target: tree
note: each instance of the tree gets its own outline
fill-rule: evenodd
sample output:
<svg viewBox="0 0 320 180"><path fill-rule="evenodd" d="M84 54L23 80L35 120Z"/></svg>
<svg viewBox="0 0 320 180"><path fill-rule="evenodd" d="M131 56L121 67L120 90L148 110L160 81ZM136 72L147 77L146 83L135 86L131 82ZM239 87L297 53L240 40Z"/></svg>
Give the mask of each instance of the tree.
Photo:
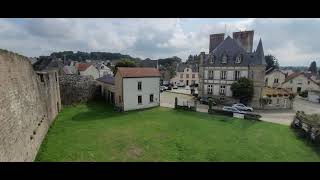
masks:
<svg viewBox="0 0 320 180"><path fill-rule="evenodd" d="M243 77L238 80L239 81L234 82L231 86L231 90L234 98L236 98L240 100L240 102L246 104L252 99L254 90L253 87L253 83L250 79Z"/></svg>
<svg viewBox="0 0 320 180"><path fill-rule="evenodd" d="M317 66L315 61L313 61L310 65L310 66L308 70L309 72L310 70L312 74L317 74Z"/></svg>
<svg viewBox="0 0 320 180"><path fill-rule="evenodd" d="M123 59L117 63L116 64L114 69L113 70L114 75L116 74L118 66L119 67L136 67L136 63L133 61L127 59Z"/></svg>
<svg viewBox="0 0 320 180"><path fill-rule="evenodd" d="M274 68L279 68L279 64L278 61L273 55L270 54L268 55L265 56L266 65L267 63L266 70L267 70L271 68L276 69Z"/></svg>

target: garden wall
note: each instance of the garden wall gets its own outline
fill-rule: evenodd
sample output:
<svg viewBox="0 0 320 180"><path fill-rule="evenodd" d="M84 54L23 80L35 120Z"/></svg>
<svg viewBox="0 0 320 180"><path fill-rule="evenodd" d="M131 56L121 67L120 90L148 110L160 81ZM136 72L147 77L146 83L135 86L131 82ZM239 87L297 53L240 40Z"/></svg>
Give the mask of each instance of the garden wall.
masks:
<svg viewBox="0 0 320 180"><path fill-rule="evenodd" d="M82 102L86 102L90 100L99 96L101 92L100 91L100 87L96 82L91 76L84 76L72 74L68 75L67 75L59 77L60 87L61 96L61 100L62 104L67 105L75 104L78 103Z"/></svg>
<svg viewBox="0 0 320 180"><path fill-rule="evenodd" d="M35 158L38 150L46 134L48 129L60 110L61 105L58 79L56 71L36 72L34 71L28 58L22 56L8 51L0 50L0 134L0 161L33 161Z"/></svg>

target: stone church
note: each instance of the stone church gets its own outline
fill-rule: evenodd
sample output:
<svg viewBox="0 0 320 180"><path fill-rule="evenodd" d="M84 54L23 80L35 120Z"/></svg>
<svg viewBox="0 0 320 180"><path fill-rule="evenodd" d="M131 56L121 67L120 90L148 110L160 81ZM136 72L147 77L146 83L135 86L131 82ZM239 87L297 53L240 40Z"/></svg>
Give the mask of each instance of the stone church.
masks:
<svg viewBox="0 0 320 180"><path fill-rule="evenodd" d="M254 94L250 105L255 108L261 107L260 98L262 97L261 93L264 86L265 70L266 65L261 38L255 51L253 51L253 43L254 31L241 31L233 33L233 39L229 36L225 38L225 34L223 33L210 35L209 48L209 54L205 54L205 52L201 52L199 66L199 96L205 98L212 97L220 100L224 104L230 104L238 101L232 97L231 84L236 81L241 77L245 77L251 79L254 85Z"/></svg>

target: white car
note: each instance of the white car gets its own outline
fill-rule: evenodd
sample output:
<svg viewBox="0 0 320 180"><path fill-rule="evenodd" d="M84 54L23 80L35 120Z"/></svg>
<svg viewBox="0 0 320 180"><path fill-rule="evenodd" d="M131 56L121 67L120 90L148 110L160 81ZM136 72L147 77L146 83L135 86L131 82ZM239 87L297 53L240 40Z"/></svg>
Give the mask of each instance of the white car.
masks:
<svg viewBox="0 0 320 180"><path fill-rule="evenodd" d="M179 88L175 85L174 84L173 89L177 89Z"/></svg>
<svg viewBox="0 0 320 180"><path fill-rule="evenodd" d="M253 109L252 107L244 106L246 105L239 103L235 103L237 104L234 104L231 106L241 111L251 111L252 113Z"/></svg>
<svg viewBox="0 0 320 180"><path fill-rule="evenodd" d="M186 90L190 90L190 86L186 86L185 88Z"/></svg>
<svg viewBox="0 0 320 180"><path fill-rule="evenodd" d="M235 113L245 114L245 112L241 111L234 107L226 106L225 105L222 109L222 110Z"/></svg>

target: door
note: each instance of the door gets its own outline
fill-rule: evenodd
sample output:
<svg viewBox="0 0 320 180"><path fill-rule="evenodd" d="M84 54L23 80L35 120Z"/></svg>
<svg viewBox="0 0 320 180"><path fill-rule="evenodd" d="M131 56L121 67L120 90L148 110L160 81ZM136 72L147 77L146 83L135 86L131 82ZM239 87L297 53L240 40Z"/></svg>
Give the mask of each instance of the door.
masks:
<svg viewBox="0 0 320 180"><path fill-rule="evenodd" d="M301 91L301 87L297 87L297 93L300 93Z"/></svg>

